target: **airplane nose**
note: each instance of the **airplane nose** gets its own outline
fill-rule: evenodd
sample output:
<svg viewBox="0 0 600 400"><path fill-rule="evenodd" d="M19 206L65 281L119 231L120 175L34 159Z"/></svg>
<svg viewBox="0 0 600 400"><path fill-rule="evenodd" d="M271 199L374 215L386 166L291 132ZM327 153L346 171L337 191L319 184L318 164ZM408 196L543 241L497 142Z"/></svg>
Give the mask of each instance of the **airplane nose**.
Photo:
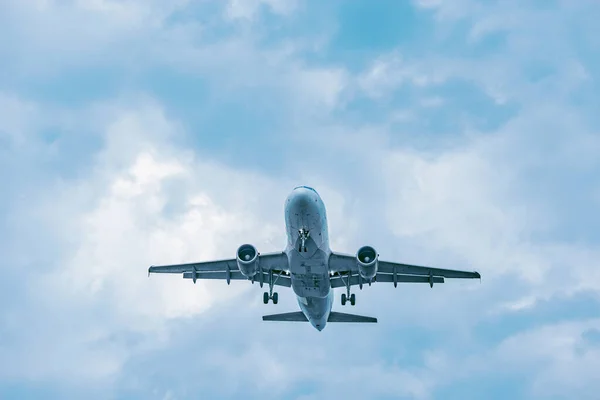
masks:
<svg viewBox="0 0 600 400"><path fill-rule="evenodd" d="M289 199L289 205L294 208L298 208L302 209L306 208L310 205L313 200L310 191L303 189L294 190Z"/></svg>

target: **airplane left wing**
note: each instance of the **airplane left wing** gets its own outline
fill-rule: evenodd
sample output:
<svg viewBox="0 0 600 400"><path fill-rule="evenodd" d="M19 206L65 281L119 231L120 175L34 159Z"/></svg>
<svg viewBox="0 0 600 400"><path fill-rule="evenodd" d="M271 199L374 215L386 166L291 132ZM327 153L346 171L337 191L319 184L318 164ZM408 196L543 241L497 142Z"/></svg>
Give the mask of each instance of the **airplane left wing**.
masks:
<svg viewBox="0 0 600 400"><path fill-rule="evenodd" d="M394 283L395 287L399 283L429 283L431 287L435 283L444 283L445 278L481 279L480 273L474 271L465 271L435 268L429 267L383 261L378 261L378 265L377 272L371 282L387 282ZM332 253L329 262L330 269L335 274L330 278L332 288L357 285L370 284L370 281L362 278L360 274L356 256L337 253Z"/></svg>
<svg viewBox="0 0 600 400"><path fill-rule="evenodd" d="M248 280L260 282L262 287L263 282L268 283L273 276L273 284L280 286L291 287L291 280L289 276L287 255L281 251L276 253L258 254L258 261L261 269L251 278L247 277L239 270L236 259L228 259L212 261L193 263L153 266L149 268L148 273L181 273L184 279L192 279L195 283L197 279L213 279L226 280L228 284L233 280Z"/></svg>

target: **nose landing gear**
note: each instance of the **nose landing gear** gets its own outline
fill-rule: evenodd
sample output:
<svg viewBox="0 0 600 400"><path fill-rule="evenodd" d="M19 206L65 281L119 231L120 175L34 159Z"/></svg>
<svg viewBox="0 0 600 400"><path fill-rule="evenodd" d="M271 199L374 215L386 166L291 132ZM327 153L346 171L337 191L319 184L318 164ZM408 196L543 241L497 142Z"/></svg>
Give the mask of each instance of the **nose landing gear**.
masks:
<svg viewBox="0 0 600 400"><path fill-rule="evenodd" d="M297 232L299 232L299 236L300 242L298 250L300 252L305 251L303 252L307 252L306 244L306 240L310 237L310 233L307 229L303 228L302 228Z"/></svg>

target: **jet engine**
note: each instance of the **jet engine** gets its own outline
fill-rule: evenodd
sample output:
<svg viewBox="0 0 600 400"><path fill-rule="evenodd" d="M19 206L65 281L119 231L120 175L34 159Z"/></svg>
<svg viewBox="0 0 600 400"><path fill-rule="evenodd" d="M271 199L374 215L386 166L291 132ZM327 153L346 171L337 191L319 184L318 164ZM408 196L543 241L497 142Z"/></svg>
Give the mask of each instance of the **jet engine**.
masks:
<svg viewBox="0 0 600 400"><path fill-rule="evenodd" d="M359 272L363 279L370 281L377 274L378 266L378 255L376 251L373 247L369 246L362 246L358 251L356 256Z"/></svg>
<svg viewBox="0 0 600 400"><path fill-rule="evenodd" d="M248 277L252 277L258 272L259 268L259 262L258 253L255 247L249 244L244 244L238 248L236 258L237 264L239 269L244 276Z"/></svg>

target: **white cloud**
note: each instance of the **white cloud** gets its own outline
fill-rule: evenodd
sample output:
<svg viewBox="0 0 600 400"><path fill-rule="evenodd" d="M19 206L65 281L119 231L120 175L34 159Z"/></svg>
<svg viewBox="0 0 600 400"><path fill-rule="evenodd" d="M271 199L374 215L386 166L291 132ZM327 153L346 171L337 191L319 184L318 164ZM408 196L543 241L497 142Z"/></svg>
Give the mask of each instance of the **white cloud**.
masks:
<svg viewBox="0 0 600 400"><path fill-rule="evenodd" d="M303 104L310 105L310 108L330 110L336 107L343 99L342 95L348 81L347 73L343 69L309 68L299 68L288 77L291 93L301 93Z"/></svg>
<svg viewBox="0 0 600 400"><path fill-rule="evenodd" d="M600 320L589 320L579 322L568 322L536 328L513 336L507 339L493 351L493 357L507 369L517 374L533 375L531 395L536 398L561 397L569 397L576 393L577 398L588 399L594 398L599 386L594 379L595 373L600 367L600 347L586 343L583 338L583 333L593 330L597 332L600 328Z"/></svg>
<svg viewBox="0 0 600 400"><path fill-rule="evenodd" d="M402 86L408 84L420 87L441 83L445 80L445 76L437 73L431 68L423 68L417 63L404 59L396 52L391 53L380 57L373 62L365 72L358 77L358 86L369 96L375 98L380 98L386 94L392 92Z"/></svg>
<svg viewBox="0 0 600 400"><path fill-rule="evenodd" d="M13 96L9 96L0 92L0 108L3 118L0 119L0 139L4 139L12 145L19 146L24 143L26 138L32 129L31 125L37 119L28 117L40 113L34 104L21 101Z"/></svg>
<svg viewBox="0 0 600 400"><path fill-rule="evenodd" d="M56 267L22 276L31 295L24 307L41 313L32 317L17 303L10 308L23 315L16 317L14 329L21 330L32 324L38 326L71 315L76 319L70 329L68 321L51 325L44 334L18 340L4 357L12 369L0 371L5 377L26 375L32 379L104 379L118 373L122 364L135 349L118 344L114 348L108 339L113 335L152 334L152 342L156 342L156 334L165 330L165 322L172 318L194 316L212 306L216 298L222 303L252 287L233 284L230 288L217 282L192 284L179 277L154 276L146 279L148 265L232 257L238 244L250 241L263 251L269 251L281 238L279 214L269 212L275 203L283 208L282 192L272 181L249 172L241 172L206 161L198 161L188 151L169 144L177 129L154 103L141 103L139 107L104 115L107 128L105 149L94 159L93 174L80 180L60 183L42 192L32 204L22 203L23 207L36 206L36 213L44 218L37 221L69 249L61 260L52 260ZM268 203L256 196L255 187L280 195ZM82 314L94 313L97 321L78 317ZM50 362L52 358L63 358L64 364ZM165 207L171 207L170 214L165 214Z"/></svg>
<svg viewBox="0 0 600 400"><path fill-rule="evenodd" d="M25 303L10 305L11 325L7 333L15 336L11 348L0 349L1 358L10 361L0 373L6 380L26 378L39 382L55 381L63 385L108 385L122 376L124 366L133 358L172 345L170 322L193 317L202 322L202 314L218 304L222 306L235 297L245 304L252 287L233 284L229 288L221 282L199 283L195 286L179 277L154 276L146 279L146 268L153 263L171 263L231 256L238 244L251 240L264 252L283 247L283 241L282 202L292 185L218 165L176 145L180 131L178 124L168 120L157 103L142 97L94 107L78 114L83 120L69 121L77 126L100 123L96 129L104 132L102 150L91 157L91 174L77 179L52 183L33 201L22 203L17 212L33 207L39 217L37 228L49 231L66 251L47 268L22 275L29 295ZM314 379L314 354L301 355L302 348L297 349L295 358L282 351L265 358L261 354L269 354L275 341L273 326L261 326L272 333L263 339L261 331L247 332L245 336L257 341L255 348L237 355L227 351L220 357L209 357L203 364L230 371L232 363L239 366L242 375L258 361L277 372L266 380L263 368L253 370L254 382L262 382L258 390L286 392L290 386ZM426 398L428 392L420 372L397 367L390 371L383 363L347 368L348 374L378 382L376 392ZM351 216L345 216L340 205L346 200L333 189L322 190L327 197L331 215L339 221L337 229L345 234L332 240L343 240L351 233L343 223L355 226ZM317 381L326 392L337 393L345 378L331 381L326 372L332 368L323 363ZM285 373L290 359L303 360L304 373ZM230 378L232 393L245 380L234 374ZM392 375L402 386L387 385ZM252 312L253 305L249 304L244 313ZM370 392L366 385L361 391L365 394Z"/></svg>
<svg viewBox="0 0 600 400"><path fill-rule="evenodd" d="M479 324L511 313L532 312L544 300L598 290L597 252L591 244L554 236L574 210L560 210L533 187L539 181L552 176L560 194L571 190L563 183L595 168L600 143L579 108L570 105L566 98L584 83L594 81L594 69L575 57L561 59L570 40L557 38L558 53L547 55L545 45L561 35L525 27L526 12L507 26L492 17L495 9L464 2L420 1L437 12L441 22L452 24L457 18L472 18L471 45L479 44L491 33L508 31L514 41L499 54L481 60L453 57L451 50L429 58L392 51L372 61L364 72L354 76L343 66L307 64L296 43L266 48L245 27L228 38L204 41L205 26L195 23L162 24L182 3L94 1L64 7L55 2L39 3L45 14L14 3L7 11L23 25L7 27L29 51L17 61L26 73L65 68L68 59L82 66L136 60L136 64L165 67L210 81L224 100L246 91L268 98L290 114L289 129L281 133L288 157L275 178L217 163L210 149L190 148L185 125L167 118L160 102L138 97L67 111L10 96L1 97L0 139L50 152L51 146L35 135L49 125L99 135L103 148L86 154L85 170L70 178L45 170L50 179L32 190L36 195L10 206L11 218L19 223L18 237L30 253L19 255L21 268L6 269L26 287L2 319L0 332L11 347L0 346L0 359L9 360L0 371L6 379L113 384L130 377L157 376L156 370L125 371L129 363L158 353L158 365L181 343L186 353L172 359L187 366L170 372L183 381L158 392L174 399L194 385L209 385L234 396L251 383L261 392L285 394L294 384L317 383L319 394L430 397L435 390L464 377L452 352L416 350L416 367L406 367L402 342L411 328L423 328L462 349L471 373L505 373L523 363L534 376L534 395L564 394L556 386L588 391L594 386L596 348L576 339L583 330L597 327L595 321L579 321L538 329L532 321L528 332L515 334L487 353L480 348ZM307 178L327 199L334 248L344 251L371 238L388 259L482 271L483 283L448 281L443 287L405 286L391 294L391 287L361 291L357 312L377 313L381 323L375 329L330 326L319 335L309 327L262 325L247 316L256 313L257 287L217 282L192 284L178 277L145 276L149 264L230 257L239 243L253 241L262 252L283 247L282 201L299 176ZM428 93L414 104L432 113L442 97L452 107L452 96L437 96L435 86L453 79L472 82L500 103L519 102L518 114L493 133L458 133L434 149L409 150L409 145L396 146L400 131L337 120L329 112L360 92L383 103L393 91L408 84ZM292 15L297 3L232 1L226 11L232 19L253 19L262 6L279 15ZM529 52L557 67L557 79L533 83L523 74ZM200 368L226 375L228 384L195 381L193 377ZM383 126L418 118L417 110L393 110ZM232 304L244 304L236 320L219 315L235 308ZM33 156L25 161L39 172L47 165ZM544 14L546 29L551 29L558 13ZM290 291L280 306L296 308ZM299 156L307 142L314 146L305 157ZM254 157L271 157L271 146ZM49 244L31 244L40 237ZM59 142L51 149L62 155ZM346 383L363 382L358 389ZM210 342L211 352L200 346ZM58 255L48 248L57 244ZM332 378L330 371L344 370Z"/></svg>
<svg viewBox="0 0 600 400"><path fill-rule="evenodd" d="M553 224L552 216L528 203L519 203L519 189L512 189L518 172L505 165L488 149L476 146L465 151L452 152L441 157L403 153L391 153L382 166L382 171L388 171L385 198L389 200L386 213L393 231L396 235L425 243L427 249L437 249L446 254L467 261L452 266L480 270L488 287L503 275L527 282L529 287L528 297L543 299L556 294L600 289L595 280L597 252L588 250L580 245L557 242L540 244L528 238L543 233ZM492 139L485 146L499 147L498 141ZM440 259L436 263L443 264L449 262Z"/></svg>
<svg viewBox="0 0 600 400"><path fill-rule="evenodd" d="M508 337L492 348L479 347L476 351L466 354L463 349L454 350L448 348L426 353L426 361L429 377L436 377L432 384L440 389L440 393L449 393L446 388L448 384L469 385L475 381L482 383L488 379L501 379L509 382L513 379L524 379L531 383L524 388L524 398L542 399L551 398L569 398L573 396L584 399L594 399L598 389L598 383L594 378L598 365L600 347L597 343L586 338L599 334L600 321L595 318L583 321L573 321L544 325L525 329ZM480 386L470 386L478 394Z"/></svg>
<svg viewBox="0 0 600 400"><path fill-rule="evenodd" d="M13 80L27 82L46 79L92 68L107 68L117 76L140 76L156 68L166 68L206 82L210 98L218 102L229 96L238 96L240 92L252 92L254 97L270 99L283 97L290 106L286 111L294 114L296 108L301 107L312 113L316 112L325 113L344 101L343 93L348 85L349 75L344 68L337 66L308 66L299 55L306 48L314 45L313 41L304 42L292 40L277 42L271 46L263 46L259 28L235 29L220 36L213 36L210 30L214 25L223 22L213 15L200 22L174 16L192 13L203 5L180 1L173 3L133 1L129 2L97 0L77 2L66 7L53 2L45 3L43 15L23 5L11 5L5 28L15 40L0 44L8 62L3 66ZM295 1L236 1L229 2L227 9L239 17L252 16L263 4L279 15L289 15L297 6ZM20 51L16 43L27 48L27 52Z"/></svg>
<svg viewBox="0 0 600 400"><path fill-rule="evenodd" d="M362 76L362 86L372 97L382 97L393 92L406 83L435 85L450 81L474 83L499 105L510 103L523 105L536 104L544 97L544 102L551 102L583 89L582 83L590 78L585 63L593 61L589 56L597 46L594 40L595 23L591 15L597 15L600 10L596 3L588 1L558 3L555 8L541 3L524 6L518 1L493 1L485 4L471 0L450 1L432 0L416 0L415 5L434 11L439 23L432 35L435 40L432 45L433 50L420 57L411 59L401 58L397 49L382 56L367 69ZM464 24L466 32L463 37L456 29L457 24ZM488 44L483 41L492 35L496 35L497 43ZM548 91L556 91L555 96L543 97ZM457 34L458 40L450 40L453 36ZM541 77L534 77L539 72Z"/></svg>
<svg viewBox="0 0 600 400"><path fill-rule="evenodd" d="M443 97L439 96L435 96L433 97L428 97L421 100L421 105L424 107L433 108L442 106L444 104L444 100Z"/></svg>
<svg viewBox="0 0 600 400"><path fill-rule="evenodd" d="M298 0L229 0L227 5L226 12L227 17L234 20L239 19L246 19L250 20L254 19L261 6L266 6L274 13L280 15L288 15L294 11L298 5Z"/></svg>
<svg viewBox="0 0 600 400"><path fill-rule="evenodd" d="M453 1L443 0L414 0L413 3L417 6L425 9L434 11L438 19L443 20L448 19L452 19L452 20L461 18L473 12L473 11L482 6L471 0L457 0Z"/></svg>

